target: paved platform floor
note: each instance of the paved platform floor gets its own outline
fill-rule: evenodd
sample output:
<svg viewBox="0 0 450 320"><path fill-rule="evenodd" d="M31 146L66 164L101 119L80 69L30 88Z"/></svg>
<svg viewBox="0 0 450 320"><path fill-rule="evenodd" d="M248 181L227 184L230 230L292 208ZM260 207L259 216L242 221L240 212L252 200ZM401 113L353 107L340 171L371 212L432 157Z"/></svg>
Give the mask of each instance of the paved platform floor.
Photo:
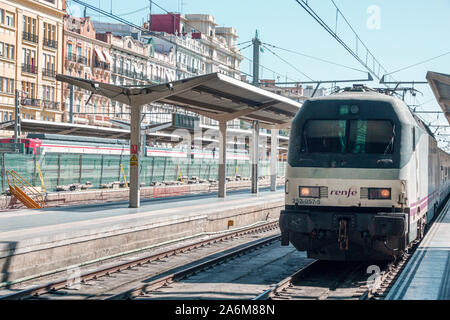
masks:
<svg viewBox="0 0 450 320"><path fill-rule="evenodd" d="M450 300L450 206L448 203L443 212L437 219L418 248L386 298L388 300Z"/></svg>
<svg viewBox="0 0 450 320"><path fill-rule="evenodd" d="M282 199L284 191L271 192L267 189L263 189L258 195L252 195L248 190L230 191L226 199L219 199L216 194L207 194L161 199L144 200L140 209L134 209L128 208L128 202L118 202L80 206L54 208L35 210L23 210L0 213L0 241L19 241L35 237L42 234L49 235L63 232L87 230L96 227L106 227L119 224L124 225L139 222L143 223L149 220L161 220L187 217L201 214L203 210L217 209L244 204L259 203L269 200Z"/></svg>

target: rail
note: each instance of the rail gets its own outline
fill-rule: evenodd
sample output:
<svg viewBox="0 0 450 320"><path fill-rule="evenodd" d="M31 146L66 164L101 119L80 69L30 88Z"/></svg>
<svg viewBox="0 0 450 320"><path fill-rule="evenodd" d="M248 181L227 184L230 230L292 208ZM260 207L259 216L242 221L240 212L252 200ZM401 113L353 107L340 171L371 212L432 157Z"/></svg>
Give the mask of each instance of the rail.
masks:
<svg viewBox="0 0 450 320"><path fill-rule="evenodd" d="M197 242L142 258L139 258L131 261L121 262L115 265L109 266L80 275L79 283L85 283L90 280L97 279L102 277L109 276L114 273L134 268L172 256L174 256L215 243L228 240L236 237L273 230L279 227L278 221L274 222L269 222L255 226L247 227L236 229L219 236ZM140 295L141 292L147 291L164 286L164 284L171 282L213 265L223 262L233 257L253 250L266 244L271 243L280 239L280 235L269 237L235 250L231 252L227 252L217 257L213 256L209 260L188 267L168 276L164 276L154 281L115 295L107 298L111 300L130 299ZM64 289L71 285L71 281L65 278L63 279L21 290L4 296L0 296L0 300L23 300L38 297L42 295Z"/></svg>

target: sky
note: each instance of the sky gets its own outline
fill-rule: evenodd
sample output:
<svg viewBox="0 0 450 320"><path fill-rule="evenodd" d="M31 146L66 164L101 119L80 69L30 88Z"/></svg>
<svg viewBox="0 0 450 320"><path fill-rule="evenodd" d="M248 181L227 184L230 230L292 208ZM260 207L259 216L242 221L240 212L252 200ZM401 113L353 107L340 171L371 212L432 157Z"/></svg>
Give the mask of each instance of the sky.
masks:
<svg viewBox="0 0 450 320"><path fill-rule="evenodd" d="M257 29L262 42L350 67L346 68L322 62L300 55L277 49L269 48L289 63L285 63L266 49L262 54L261 63L264 67L261 78L294 81L320 80L363 79L367 77L364 67L353 57L294 0L281 0L275 1L263 0L154 0L156 4L171 12L192 13L207 13L213 15L217 24L221 26L234 27L239 35L238 43L251 41ZM356 38L340 14L336 22L336 5L369 50L389 73L434 57L450 52L450 0L308 0L309 5L352 49L356 51ZM112 12L140 26L149 12L149 0L82 0L109 12L112 4ZM407 81L425 81L427 70L450 74L450 53L435 60L392 74L396 80ZM421 92L414 97L408 95L405 101L411 105L420 105L416 110L441 111L428 84L414 87ZM443 115L431 114L419 114L427 123L438 124L447 124ZM72 1L68 0L69 10L75 15L80 15L84 9ZM250 60L243 59L242 71L252 74ZM88 9L87 14L98 20L111 21ZM252 59L252 47L241 51L245 57ZM152 13L163 13L154 4ZM383 87L376 82L365 84L373 87ZM450 134L450 129L442 128L438 132Z"/></svg>

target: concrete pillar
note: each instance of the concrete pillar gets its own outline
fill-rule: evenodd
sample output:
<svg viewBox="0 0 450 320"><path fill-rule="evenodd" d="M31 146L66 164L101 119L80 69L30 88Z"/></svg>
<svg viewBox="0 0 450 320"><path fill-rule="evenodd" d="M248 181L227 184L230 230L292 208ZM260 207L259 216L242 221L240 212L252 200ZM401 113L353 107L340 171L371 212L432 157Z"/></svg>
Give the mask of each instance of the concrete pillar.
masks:
<svg viewBox="0 0 450 320"><path fill-rule="evenodd" d="M226 198L226 157L227 147L226 149L227 143L227 122L222 120L219 124L219 198Z"/></svg>
<svg viewBox="0 0 450 320"><path fill-rule="evenodd" d="M252 130L252 151L251 149L252 157L252 175L251 179L252 183L252 193L254 194L258 194L259 190L258 185L258 174L259 152L259 132L260 126L258 121L253 121Z"/></svg>
<svg viewBox="0 0 450 320"><path fill-rule="evenodd" d="M140 141L141 137L141 120L142 106L131 106L131 126L130 149L130 179L129 208L140 208L140 175L139 177L141 163L140 159L141 153L141 145Z"/></svg>
<svg viewBox="0 0 450 320"><path fill-rule="evenodd" d="M279 130L277 129L272 129L271 132L271 147L270 168L271 191L276 191L277 172L278 158L278 136Z"/></svg>

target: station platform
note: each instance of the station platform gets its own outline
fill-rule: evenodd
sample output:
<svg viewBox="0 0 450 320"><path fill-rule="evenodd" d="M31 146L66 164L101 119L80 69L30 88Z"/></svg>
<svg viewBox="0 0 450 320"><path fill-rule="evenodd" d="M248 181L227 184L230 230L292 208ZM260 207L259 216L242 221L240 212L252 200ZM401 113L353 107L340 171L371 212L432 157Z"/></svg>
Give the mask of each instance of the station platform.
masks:
<svg viewBox="0 0 450 320"><path fill-rule="evenodd" d="M226 232L230 230L277 219L284 204L284 191L271 192L267 189L262 189L258 195L252 195L249 190L230 191L226 199L219 199L215 193L161 199L143 200L141 208L137 209L128 208L128 202L122 202L33 210L23 210L0 213L0 286L20 280L57 271L63 271L72 266L83 265L148 248L162 244L208 234Z"/></svg>
<svg viewBox="0 0 450 320"><path fill-rule="evenodd" d="M450 200L444 208L441 214L432 226L424 239L413 255L386 298L386 300L450 300Z"/></svg>

